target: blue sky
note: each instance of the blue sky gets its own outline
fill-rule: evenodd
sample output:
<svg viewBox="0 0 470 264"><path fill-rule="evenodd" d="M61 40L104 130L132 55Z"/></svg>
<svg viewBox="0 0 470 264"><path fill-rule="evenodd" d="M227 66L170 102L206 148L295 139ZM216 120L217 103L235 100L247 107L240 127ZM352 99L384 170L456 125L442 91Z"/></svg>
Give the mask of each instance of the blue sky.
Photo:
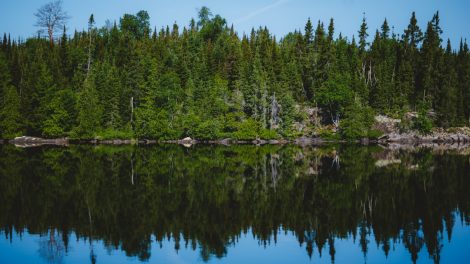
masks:
<svg viewBox="0 0 470 264"><path fill-rule="evenodd" d="M142 9L149 11L152 26L160 28L176 21L180 25L187 25L191 17L195 17L198 8L204 5L209 7L214 14L219 14L228 20L229 24L233 23L238 33L249 32L252 27L266 26L279 38L296 29L303 29L308 16L314 21L321 20L327 22L332 16L335 20L336 33L342 32L346 36L350 37L357 32L365 11L369 26L369 34L373 35L376 28L380 27L386 16L390 25L396 26L394 31L401 34L408 23L412 11L416 11L419 24L423 30L436 10L440 11L442 28L444 29L443 39L450 38L455 48L461 37L470 39L470 0L391 0L384 1L374 0L241 0L233 1L211 0L64 0L64 9L72 16L68 24L69 29L82 29L86 27L89 15L93 12L98 26L103 25L106 19L118 21L120 16L125 13L135 13ZM33 36L37 30L34 26L35 20L34 13L36 9L50 0L1 0L0 7L0 33L9 32L15 37L23 37Z"/></svg>

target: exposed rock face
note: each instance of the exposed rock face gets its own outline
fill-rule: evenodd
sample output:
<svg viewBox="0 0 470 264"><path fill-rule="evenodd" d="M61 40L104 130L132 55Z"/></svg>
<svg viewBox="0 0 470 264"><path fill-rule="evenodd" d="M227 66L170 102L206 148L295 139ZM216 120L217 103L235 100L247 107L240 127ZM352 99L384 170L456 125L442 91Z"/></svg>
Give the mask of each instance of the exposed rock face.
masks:
<svg viewBox="0 0 470 264"><path fill-rule="evenodd" d="M405 133L399 133L393 132L389 134L385 135L379 139L379 142L406 143L433 143L431 142L440 143L446 143L450 144L455 143L466 143L470 142L470 135L459 132L441 131L437 130L433 130L431 134L424 135L413 131Z"/></svg>
<svg viewBox="0 0 470 264"><path fill-rule="evenodd" d="M68 138L48 139L39 138L37 137L21 136L9 141L9 143L11 143L18 147L25 147L23 148L29 147L33 147L45 145L61 145L66 146L70 143L69 142Z"/></svg>
<svg viewBox="0 0 470 264"><path fill-rule="evenodd" d="M401 119L393 119L386 116L380 115L379 115L375 117L375 120L374 129L381 131L385 134L393 133L397 133L399 131L399 127L397 126L401 123Z"/></svg>
<svg viewBox="0 0 470 264"><path fill-rule="evenodd" d="M375 121L374 128L384 133L384 135L378 139L380 143L400 143L404 144L423 143L428 143L432 142L441 143L459 143L470 142L470 128L466 127L445 129L441 128L434 128L430 134L421 134L416 131L401 132L399 127L401 120L387 117L387 116L380 115L375 117ZM404 118L410 120L416 117L416 113L410 112L411 113L406 113Z"/></svg>

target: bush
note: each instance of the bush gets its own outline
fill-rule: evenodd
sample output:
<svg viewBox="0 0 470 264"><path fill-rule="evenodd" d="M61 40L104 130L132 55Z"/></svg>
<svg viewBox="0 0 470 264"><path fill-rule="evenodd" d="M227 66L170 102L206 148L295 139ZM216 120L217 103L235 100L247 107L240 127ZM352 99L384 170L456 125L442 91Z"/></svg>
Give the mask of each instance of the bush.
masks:
<svg viewBox="0 0 470 264"><path fill-rule="evenodd" d="M431 120L427 117L425 113L419 113L415 121L413 128L417 130L422 134L427 134L431 133L433 126L433 124Z"/></svg>
<svg viewBox="0 0 470 264"><path fill-rule="evenodd" d="M361 138L368 137L372 134L374 135L378 134L376 132L372 133L371 128L374 122L374 113L372 109L368 106L362 106L359 102L355 102L344 110L344 117L341 121L340 126L340 132L343 138L350 140Z"/></svg>
<svg viewBox="0 0 470 264"><path fill-rule="evenodd" d="M383 134L380 130L374 129L370 130L369 130L368 134L368 138L372 139L376 139L380 138Z"/></svg>
<svg viewBox="0 0 470 264"><path fill-rule="evenodd" d="M219 138L220 134L220 123L216 120L206 120L196 126L192 135L195 139L206 140L215 139Z"/></svg>
<svg viewBox="0 0 470 264"><path fill-rule="evenodd" d="M134 136L133 132L129 129L124 130L106 129L105 130L99 131L96 136L97 139L107 140L116 139L132 139Z"/></svg>
<svg viewBox="0 0 470 264"><path fill-rule="evenodd" d="M330 140L340 140L341 138L340 134L336 133L333 131L329 129L321 129L318 134L321 139Z"/></svg>
<svg viewBox="0 0 470 264"><path fill-rule="evenodd" d="M268 140L275 139L279 138L279 136L276 131L268 129L262 129L259 134L259 137L262 139Z"/></svg>
<svg viewBox="0 0 470 264"><path fill-rule="evenodd" d="M418 106L418 114L415 120L414 121L413 128L417 130L422 134L427 134L431 133L433 127L433 123L432 121L427 115L429 107L426 103L425 101Z"/></svg>
<svg viewBox="0 0 470 264"><path fill-rule="evenodd" d="M249 118L249 119L239 123L236 131L232 134L234 138L238 139L239 140L247 140L256 139L258 136L258 132L260 128L260 125L253 119Z"/></svg>

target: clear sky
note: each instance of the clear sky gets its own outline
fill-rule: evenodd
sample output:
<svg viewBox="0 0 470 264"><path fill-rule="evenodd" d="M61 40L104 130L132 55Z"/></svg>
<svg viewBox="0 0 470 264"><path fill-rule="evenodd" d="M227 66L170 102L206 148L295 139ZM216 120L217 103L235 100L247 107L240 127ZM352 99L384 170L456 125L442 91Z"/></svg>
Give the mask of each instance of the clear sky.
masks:
<svg viewBox="0 0 470 264"><path fill-rule="evenodd" d="M336 33L342 32L346 36L350 37L357 32L365 11L369 26L369 34L373 36L376 28L380 27L386 16L391 26L395 26L395 32L401 34L408 23L412 11L416 11L419 24L423 30L435 11L440 10L442 28L444 29L443 40L450 38L455 49L461 37L470 40L470 1L466 0L318 0L239 0L233 1L213 0L64 0L64 9L72 16L67 26L71 30L76 29L80 30L86 27L89 15L93 13L98 26L103 26L106 19L119 21L119 17L126 13L135 13L141 10L147 10L150 14L152 27L160 28L176 21L180 25L188 25L190 17L196 17L197 9L204 5L209 7L214 14L218 14L227 19L229 25L233 23L238 33L250 32L251 27L266 26L279 38L296 29L303 29L308 16L314 21L321 20L327 23L332 16L335 20ZM26 37L33 36L38 29L34 27L35 21L34 12L42 5L50 0L0 0L0 33L6 32L11 33L12 37Z"/></svg>

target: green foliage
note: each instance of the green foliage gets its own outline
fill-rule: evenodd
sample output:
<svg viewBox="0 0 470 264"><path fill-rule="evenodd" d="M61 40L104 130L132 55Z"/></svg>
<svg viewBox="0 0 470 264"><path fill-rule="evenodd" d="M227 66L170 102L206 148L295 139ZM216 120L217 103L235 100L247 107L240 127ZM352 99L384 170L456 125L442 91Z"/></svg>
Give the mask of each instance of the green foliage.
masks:
<svg viewBox="0 0 470 264"><path fill-rule="evenodd" d="M144 37L148 37L150 30L150 17L147 11L141 10L136 15L126 14L121 18L120 23L121 30L127 33L136 38L140 39Z"/></svg>
<svg viewBox="0 0 470 264"><path fill-rule="evenodd" d="M325 140L330 140L334 141L339 140L341 139L341 135L339 133L335 132L331 129L327 127L325 128L321 128L317 133L318 137Z"/></svg>
<svg viewBox="0 0 470 264"><path fill-rule="evenodd" d="M7 90L10 98L15 97L8 86L14 86L21 105L11 112L20 111L20 130L31 136L57 137L69 135L80 138L92 138L104 131L132 131L134 136L158 139L176 139L188 136L203 139L232 137L244 139L311 136L318 126L330 125L338 120L345 120L347 129L340 135L353 138L368 134L360 126L362 113L369 111L368 104L375 112L392 116L400 115L404 109L414 109L423 101L430 102L429 109L437 114L436 125L445 127L467 125L470 119L470 80L470 54L467 44L463 40L457 54L448 43L446 50L441 47L441 33L439 13L434 14L423 35L413 12L409 25L402 34L391 32L391 27L386 20L372 42L368 43L369 32L365 16L362 22L357 40L335 35L334 20L330 21L327 29L321 20L315 25L308 19L304 32L294 31L279 40L266 28L253 29L249 35L239 36L224 18L203 7L198 13L198 21L192 20L187 28L176 24L152 32L148 13L142 10L136 14L125 14L116 24L95 29L93 16L90 16L89 31L70 33L65 30L56 46L41 38L13 41L6 37L0 43L0 101L4 103ZM321 107L321 123L312 124L303 109ZM357 98L363 106L357 106L358 116L348 116L347 109ZM429 127L429 120L419 120L420 127ZM4 113L11 111L2 107Z"/></svg>
<svg viewBox="0 0 470 264"><path fill-rule="evenodd" d="M102 109L98 99L99 98L91 75L90 78L86 79L82 90L79 94L77 104L78 112L77 121L77 125L74 129L72 135L73 137L86 138L95 138L96 132L100 130L100 124L102 113Z"/></svg>
<svg viewBox="0 0 470 264"><path fill-rule="evenodd" d="M1 87L4 89L3 100L0 110L0 136L6 139L10 139L15 137L21 135L22 131L22 120L20 112L20 100L16 88L10 85L5 86L7 87Z"/></svg>
<svg viewBox="0 0 470 264"><path fill-rule="evenodd" d="M99 139L105 140L118 139L132 139L134 138L134 134L130 128L121 130L107 129L96 132L96 138Z"/></svg>
<svg viewBox="0 0 470 264"><path fill-rule="evenodd" d="M350 140L354 139L370 137L377 137L377 131L371 131L371 128L374 122L374 113L373 109L367 106L362 106L359 102L355 102L349 106L345 108L344 113L344 117L340 123L340 132L342 136L346 139Z"/></svg>
<svg viewBox="0 0 470 264"><path fill-rule="evenodd" d="M236 127L236 131L231 134L232 137L239 140L265 139L265 140L274 139L279 137L275 131L268 129L262 127L262 124L251 118L238 123L238 126Z"/></svg>
<svg viewBox="0 0 470 264"><path fill-rule="evenodd" d="M46 108L47 117L43 123L42 130L42 134L46 137L52 138L57 137L61 137L67 135L67 131L70 131L74 123L75 101L74 93L70 90L67 89L56 92L52 99Z"/></svg>
<svg viewBox="0 0 470 264"><path fill-rule="evenodd" d="M0 138L4 138L7 139L16 137L22 133L22 117L20 111L20 98L15 87L11 85L11 76L8 70L8 66L4 56L2 52L0 52Z"/></svg>
<svg viewBox="0 0 470 264"><path fill-rule="evenodd" d="M259 133L258 132L261 128L260 124L253 119L247 119L242 122L238 123L238 127L237 125L236 130L233 134L234 139L245 140L255 139L259 137Z"/></svg>
<svg viewBox="0 0 470 264"><path fill-rule="evenodd" d="M203 121L196 125L194 131L191 135L193 138L201 140L207 140L220 138L221 125L220 124L217 120L205 120L207 121Z"/></svg>
<svg viewBox="0 0 470 264"><path fill-rule="evenodd" d="M413 123L413 128L417 130L421 133L423 134L427 134L431 133L433 127L433 123L431 119L428 116L428 112L426 107L421 107L416 118Z"/></svg>
<svg viewBox="0 0 470 264"><path fill-rule="evenodd" d="M348 83L346 77L337 73L327 80L320 88L317 93L317 98L318 103L328 111L332 119L342 111L342 109L350 103L353 97L352 92L348 86Z"/></svg>
<svg viewBox="0 0 470 264"><path fill-rule="evenodd" d="M367 137L370 139L376 139L380 138L383 134L380 130L374 129L372 129L368 131Z"/></svg>

